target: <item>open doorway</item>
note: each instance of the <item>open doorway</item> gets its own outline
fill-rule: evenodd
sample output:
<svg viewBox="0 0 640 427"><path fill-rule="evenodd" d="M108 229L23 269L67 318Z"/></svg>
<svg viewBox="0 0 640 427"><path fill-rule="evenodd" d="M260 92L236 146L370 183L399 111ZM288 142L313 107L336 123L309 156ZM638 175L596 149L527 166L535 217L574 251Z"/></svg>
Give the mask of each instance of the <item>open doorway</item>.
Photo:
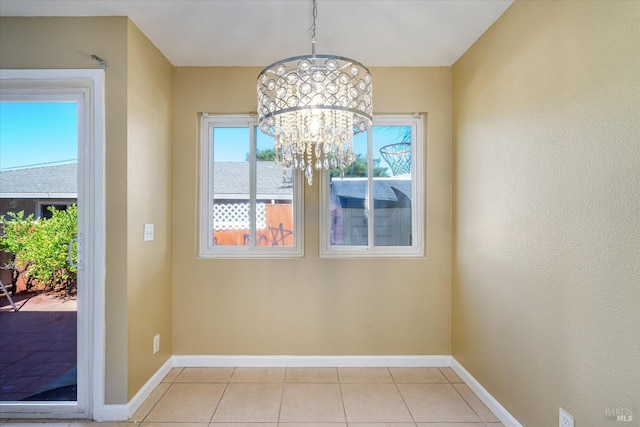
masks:
<svg viewBox="0 0 640 427"><path fill-rule="evenodd" d="M0 295L0 417L91 418L104 404L104 325L102 320L104 312L104 103L102 70L0 70L0 215L5 215L2 233L5 253L0 265L9 266L0 278L5 286ZM16 255L29 232L37 237L30 236L31 253ZM18 244L7 244L7 239L14 239Z"/></svg>
<svg viewBox="0 0 640 427"><path fill-rule="evenodd" d="M0 299L0 401L77 401L77 249L73 243L77 241L78 165L78 102L61 99L57 100L0 101L0 277L3 287Z"/></svg>

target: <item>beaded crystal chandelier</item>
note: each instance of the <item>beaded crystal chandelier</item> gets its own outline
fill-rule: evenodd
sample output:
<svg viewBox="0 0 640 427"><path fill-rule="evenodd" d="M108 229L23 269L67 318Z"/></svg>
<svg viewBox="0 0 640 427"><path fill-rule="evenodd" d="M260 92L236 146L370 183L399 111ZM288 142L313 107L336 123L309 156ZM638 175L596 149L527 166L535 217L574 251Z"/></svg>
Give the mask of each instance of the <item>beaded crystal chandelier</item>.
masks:
<svg viewBox="0 0 640 427"><path fill-rule="evenodd" d="M313 0L313 23L310 29L312 54L287 58L274 63L263 70L257 78L258 124L262 132L274 137L275 161L283 167L303 170L309 185L313 183L313 170L338 168L342 177L345 169L356 159L353 150L353 136L366 131L372 124L372 80L369 70L359 62L345 57L315 53L315 34L317 10L316 0Z"/></svg>

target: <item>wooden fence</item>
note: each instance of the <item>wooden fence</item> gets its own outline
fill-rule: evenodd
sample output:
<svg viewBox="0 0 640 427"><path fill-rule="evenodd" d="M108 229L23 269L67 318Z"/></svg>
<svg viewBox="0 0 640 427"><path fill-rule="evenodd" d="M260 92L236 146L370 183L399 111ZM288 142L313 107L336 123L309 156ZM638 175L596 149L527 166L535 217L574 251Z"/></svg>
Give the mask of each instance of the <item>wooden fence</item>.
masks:
<svg viewBox="0 0 640 427"><path fill-rule="evenodd" d="M294 241L293 230L293 218L292 214L293 208L291 204L265 204L265 228L256 230L256 236L257 246L293 246ZM248 245L250 233L248 229L242 229L238 230L218 230L214 231L214 241L216 245L228 245L233 246Z"/></svg>

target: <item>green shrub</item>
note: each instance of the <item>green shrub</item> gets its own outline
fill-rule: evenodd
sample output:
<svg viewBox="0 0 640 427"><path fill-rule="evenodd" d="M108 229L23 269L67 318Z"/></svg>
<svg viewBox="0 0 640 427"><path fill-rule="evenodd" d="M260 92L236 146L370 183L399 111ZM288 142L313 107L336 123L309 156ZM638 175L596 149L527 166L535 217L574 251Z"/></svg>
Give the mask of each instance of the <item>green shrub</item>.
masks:
<svg viewBox="0 0 640 427"><path fill-rule="evenodd" d="M54 288L64 286L68 291L75 287L77 279L77 269L69 263L68 256L69 244L77 236L77 206L69 206L66 210L57 210L52 207L48 208L52 215L49 219L34 219L32 214L24 218L24 212L12 213L0 217L4 230L3 235L0 239L0 249L14 255L14 269L21 265L28 267L25 272L26 277L41 284L46 288ZM72 255L74 263L78 260L75 246Z"/></svg>

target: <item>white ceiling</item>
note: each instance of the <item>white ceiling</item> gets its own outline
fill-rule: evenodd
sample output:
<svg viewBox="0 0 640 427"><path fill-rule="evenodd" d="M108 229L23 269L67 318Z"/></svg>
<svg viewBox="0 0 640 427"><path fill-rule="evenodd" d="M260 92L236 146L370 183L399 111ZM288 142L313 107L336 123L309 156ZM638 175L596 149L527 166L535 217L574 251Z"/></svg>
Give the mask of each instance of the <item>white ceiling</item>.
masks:
<svg viewBox="0 0 640 427"><path fill-rule="evenodd" d="M128 16L175 66L265 66L283 58L310 53L311 0L0 0L0 16ZM370 66L451 66L509 6L512 0L319 0L316 35L316 52L350 57Z"/></svg>

